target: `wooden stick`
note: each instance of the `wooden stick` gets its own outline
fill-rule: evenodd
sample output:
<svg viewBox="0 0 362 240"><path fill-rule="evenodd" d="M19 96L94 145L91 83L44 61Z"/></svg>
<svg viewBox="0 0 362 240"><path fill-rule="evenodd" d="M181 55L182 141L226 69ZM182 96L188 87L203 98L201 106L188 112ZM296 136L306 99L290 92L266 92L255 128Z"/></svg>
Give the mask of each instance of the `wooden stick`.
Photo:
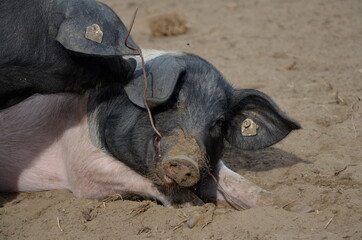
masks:
<svg viewBox="0 0 362 240"><path fill-rule="evenodd" d="M162 138L162 136L155 126L154 123L151 111L148 105L147 100L147 93L148 85L147 74L146 74L144 58L142 52L140 48L134 48L128 45L128 39L130 35L138 10L138 8L137 8L133 16L129 30L125 39L125 46L129 48L130 49L137 51L141 59L143 73L144 83L144 94L143 98L145 107L146 107L151 125L152 128L157 135L161 138Z"/></svg>
<svg viewBox="0 0 362 240"><path fill-rule="evenodd" d="M63 230L60 225L60 219L61 218L57 217L57 225L61 232L63 232Z"/></svg>
<svg viewBox="0 0 362 240"><path fill-rule="evenodd" d="M333 215L324 227L325 230L328 226L329 226L333 219L334 219L335 215Z"/></svg>

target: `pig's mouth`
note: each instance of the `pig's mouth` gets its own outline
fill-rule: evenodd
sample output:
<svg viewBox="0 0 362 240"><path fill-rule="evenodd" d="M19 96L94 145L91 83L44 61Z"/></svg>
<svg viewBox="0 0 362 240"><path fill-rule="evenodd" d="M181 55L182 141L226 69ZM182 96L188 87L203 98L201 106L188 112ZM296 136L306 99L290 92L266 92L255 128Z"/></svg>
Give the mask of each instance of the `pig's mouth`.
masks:
<svg viewBox="0 0 362 240"><path fill-rule="evenodd" d="M161 149L161 139L157 136L153 138L154 155L155 153L154 160L159 167L160 171L158 171L158 178L165 184L169 186L176 185L180 187L188 187L192 186L198 182L200 178L198 163L195 159L187 154L175 154L169 151L163 155Z"/></svg>

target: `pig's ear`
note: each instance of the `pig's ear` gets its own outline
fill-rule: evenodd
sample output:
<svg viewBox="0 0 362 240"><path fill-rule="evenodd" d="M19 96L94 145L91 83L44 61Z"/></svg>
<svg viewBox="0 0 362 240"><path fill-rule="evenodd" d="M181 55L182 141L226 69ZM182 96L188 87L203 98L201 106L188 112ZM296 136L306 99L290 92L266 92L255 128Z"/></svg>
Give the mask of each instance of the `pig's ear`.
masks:
<svg viewBox="0 0 362 240"><path fill-rule="evenodd" d="M56 25L60 25L57 33L56 40L67 49L74 52L98 56L117 56L137 54L137 52L126 47L125 44L125 40L128 31L117 15L107 6L101 3L94 1L79 0L75 1L71 0L57 0L54 13L51 24ZM130 37L128 40L129 45L133 47L138 47Z"/></svg>
<svg viewBox="0 0 362 240"><path fill-rule="evenodd" d="M265 94L256 90L250 90L239 90L235 91L231 101L231 108L226 127L225 139L232 145L243 150L254 150L264 148L276 143L288 135L293 129L300 129L300 125L291 119L281 111L277 105Z"/></svg>
<svg viewBox="0 0 362 240"><path fill-rule="evenodd" d="M183 76L185 72L185 68L180 64L174 56L164 55L163 55L151 60L145 64L148 82L147 87L147 94L146 96L147 102L150 108L153 108L165 102L170 98L173 93L177 83L179 79ZM144 101L144 80L143 73L142 69L137 69L134 73L132 80L124 87L129 99L136 105L140 107L145 108Z"/></svg>

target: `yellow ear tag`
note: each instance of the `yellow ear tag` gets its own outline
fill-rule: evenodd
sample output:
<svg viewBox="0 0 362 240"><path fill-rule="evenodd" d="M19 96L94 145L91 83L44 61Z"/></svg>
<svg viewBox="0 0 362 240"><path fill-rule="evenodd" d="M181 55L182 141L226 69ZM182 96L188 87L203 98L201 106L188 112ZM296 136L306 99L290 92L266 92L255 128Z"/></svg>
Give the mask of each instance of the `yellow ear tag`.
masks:
<svg viewBox="0 0 362 240"><path fill-rule="evenodd" d="M247 119L244 120L241 125L241 134L244 136L253 136L257 135L257 134L259 127L252 119L247 118Z"/></svg>
<svg viewBox="0 0 362 240"><path fill-rule="evenodd" d="M103 33L99 25L98 24L94 24L92 25L87 27L86 29L85 38L86 38L94 42L101 43L103 38Z"/></svg>

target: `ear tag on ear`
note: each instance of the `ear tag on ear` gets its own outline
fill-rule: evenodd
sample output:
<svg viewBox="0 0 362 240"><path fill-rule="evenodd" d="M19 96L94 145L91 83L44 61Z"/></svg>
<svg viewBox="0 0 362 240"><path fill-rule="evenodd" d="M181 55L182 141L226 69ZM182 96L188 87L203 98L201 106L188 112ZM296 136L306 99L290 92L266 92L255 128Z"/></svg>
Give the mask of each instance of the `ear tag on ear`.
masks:
<svg viewBox="0 0 362 240"><path fill-rule="evenodd" d="M85 38L86 38L94 42L101 43L103 38L103 33L99 25L97 24L92 24L92 25L87 27L86 29Z"/></svg>
<svg viewBox="0 0 362 240"><path fill-rule="evenodd" d="M247 118L242 122L241 129L241 134L244 136L253 136L257 135L257 130L258 132L259 126L251 119Z"/></svg>

